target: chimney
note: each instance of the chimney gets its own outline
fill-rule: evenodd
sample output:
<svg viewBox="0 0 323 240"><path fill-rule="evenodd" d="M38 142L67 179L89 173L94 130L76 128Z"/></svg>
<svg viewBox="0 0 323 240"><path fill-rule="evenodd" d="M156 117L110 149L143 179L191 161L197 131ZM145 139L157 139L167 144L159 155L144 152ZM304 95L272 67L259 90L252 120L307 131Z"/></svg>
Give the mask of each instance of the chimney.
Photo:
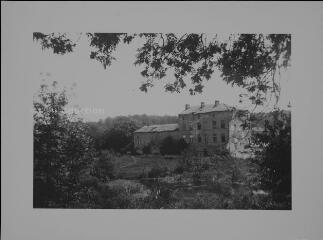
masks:
<svg viewBox="0 0 323 240"><path fill-rule="evenodd" d="M185 110L188 110L190 108L190 104L185 104Z"/></svg>
<svg viewBox="0 0 323 240"><path fill-rule="evenodd" d="M204 102L201 102L201 104L200 108L204 108L205 104Z"/></svg>
<svg viewBox="0 0 323 240"><path fill-rule="evenodd" d="M215 100L214 108L215 106L216 108L219 104L219 101L217 100Z"/></svg>

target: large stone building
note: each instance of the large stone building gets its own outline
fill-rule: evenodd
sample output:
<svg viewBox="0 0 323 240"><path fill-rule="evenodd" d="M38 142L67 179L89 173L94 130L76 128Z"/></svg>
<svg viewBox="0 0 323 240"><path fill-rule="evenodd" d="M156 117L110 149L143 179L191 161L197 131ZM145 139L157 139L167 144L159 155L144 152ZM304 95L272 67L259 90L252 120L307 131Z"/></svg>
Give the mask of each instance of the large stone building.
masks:
<svg viewBox="0 0 323 240"><path fill-rule="evenodd" d="M250 141L250 131L242 126L248 118L248 112L246 111L239 110L231 106L215 101L214 104L206 104L203 102L198 106L191 106L186 104L185 108L178 116L178 124L171 124L146 126L134 132L134 143L136 148L141 149L146 145L152 142L157 144L167 136L171 136L177 139L182 138L191 145L195 146L196 149L201 152L214 153L225 150L228 150L232 156L244 158L250 156L247 146Z"/></svg>

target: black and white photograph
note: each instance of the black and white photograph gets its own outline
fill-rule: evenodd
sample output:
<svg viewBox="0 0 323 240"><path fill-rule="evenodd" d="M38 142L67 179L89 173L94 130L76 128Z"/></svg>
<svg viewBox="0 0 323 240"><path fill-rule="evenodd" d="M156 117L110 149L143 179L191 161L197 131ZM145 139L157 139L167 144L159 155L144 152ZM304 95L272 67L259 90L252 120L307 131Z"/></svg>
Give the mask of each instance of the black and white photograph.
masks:
<svg viewBox="0 0 323 240"><path fill-rule="evenodd" d="M322 104L323 2L177 1L173 2L69 1L65 2L1 1L1 10L1 237L6 240L141 239L155 239L292 240L323 240L323 212L322 169L323 109Z"/></svg>
<svg viewBox="0 0 323 240"><path fill-rule="evenodd" d="M34 99L34 136L33 208L64 208L217 209L292 209L291 200L291 118L292 106L288 96L289 73L292 39L291 34L261 34L154 33L55 33L33 32L35 60L39 65L40 84Z"/></svg>

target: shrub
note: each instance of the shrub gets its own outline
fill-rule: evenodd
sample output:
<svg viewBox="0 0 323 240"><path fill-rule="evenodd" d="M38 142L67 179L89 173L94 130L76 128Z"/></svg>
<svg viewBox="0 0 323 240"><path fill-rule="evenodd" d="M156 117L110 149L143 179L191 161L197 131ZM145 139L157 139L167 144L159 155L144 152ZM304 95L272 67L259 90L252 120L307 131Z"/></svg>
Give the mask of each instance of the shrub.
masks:
<svg viewBox="0 0 323 240"><path fill-rule="evenodd" d="M177 155L182 153L188 146L184 139L181 139L177 140L170 136L168 136L161 142L160 149L160 153L163 155Z"/></svg>
<svg viewBox="0 0 323 240"><path fill-rule="evenodd" d="M154 167L149 171L148 176L149 178L153 178L164 177L167 175L167 171L168 171L167 167L163 168Z"/></svg>
<svg viewBox="0 0 323 240"><path fill-rule="evenodd" d="M184 171L184 166L183 165L180 165L176 166L173 172L176 174L182 174Z"/></svg>
<svg viewBox="0 0 323 240"><path fill-rule="evenodd" d="M104 182L110 179L111 179L115 178L114 173L114 157L113 155L109 153L110 154L101 154L94 162L94 175Z"/></svg>
<svg viewBox="0 0 323 240"><path fill-rule="evenodd" d="M144 146L142 150L143 152L143 154L151 154L151 145L150 144L145 146Z"/></svg>
<svg viewBox="0 0 323 240"><path fill-rule="evenodd" d="M151 193L148 198L145 199L143 203L144 208L156 209L167 208L172 208L176 200L173 195L173 191L166 186L162 185L161 186L157 180L151 187Z"/></svg>

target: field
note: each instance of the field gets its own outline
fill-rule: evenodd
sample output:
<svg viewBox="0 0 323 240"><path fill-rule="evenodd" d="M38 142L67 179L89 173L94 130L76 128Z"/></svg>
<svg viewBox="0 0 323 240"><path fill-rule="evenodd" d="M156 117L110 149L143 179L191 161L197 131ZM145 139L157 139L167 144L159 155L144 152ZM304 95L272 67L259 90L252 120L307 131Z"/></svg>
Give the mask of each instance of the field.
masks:
<svg viewBox="0 0 323 240"><path fill-rule="evenodd" d="M258 209L262 208L271 209L271 202L266 198L267 193L256 188L255 180L257 173L256 165L250 160L236 159L228 156L196 157L170 156L166 157L157 155L137 156L123 155L114 158L114 167L115 179L111 180L108 184L111 189L117 190L120 195L121 191L129 203L119 208L169 208L210 209Z"/></svg>
<svg viewBox="0 0 323 240"><path fill-rule="evenodd" d="M139 176L148 172L152 169L163 169L167 168L169 171L173 171L177 165L178 165L182 158L178 156L172 157L152 156L154 155L148 156L130 156L124 155L126 156L117 157L114 163L115 172L119 178L128 179L135 179L139 177Z"/></svg>

